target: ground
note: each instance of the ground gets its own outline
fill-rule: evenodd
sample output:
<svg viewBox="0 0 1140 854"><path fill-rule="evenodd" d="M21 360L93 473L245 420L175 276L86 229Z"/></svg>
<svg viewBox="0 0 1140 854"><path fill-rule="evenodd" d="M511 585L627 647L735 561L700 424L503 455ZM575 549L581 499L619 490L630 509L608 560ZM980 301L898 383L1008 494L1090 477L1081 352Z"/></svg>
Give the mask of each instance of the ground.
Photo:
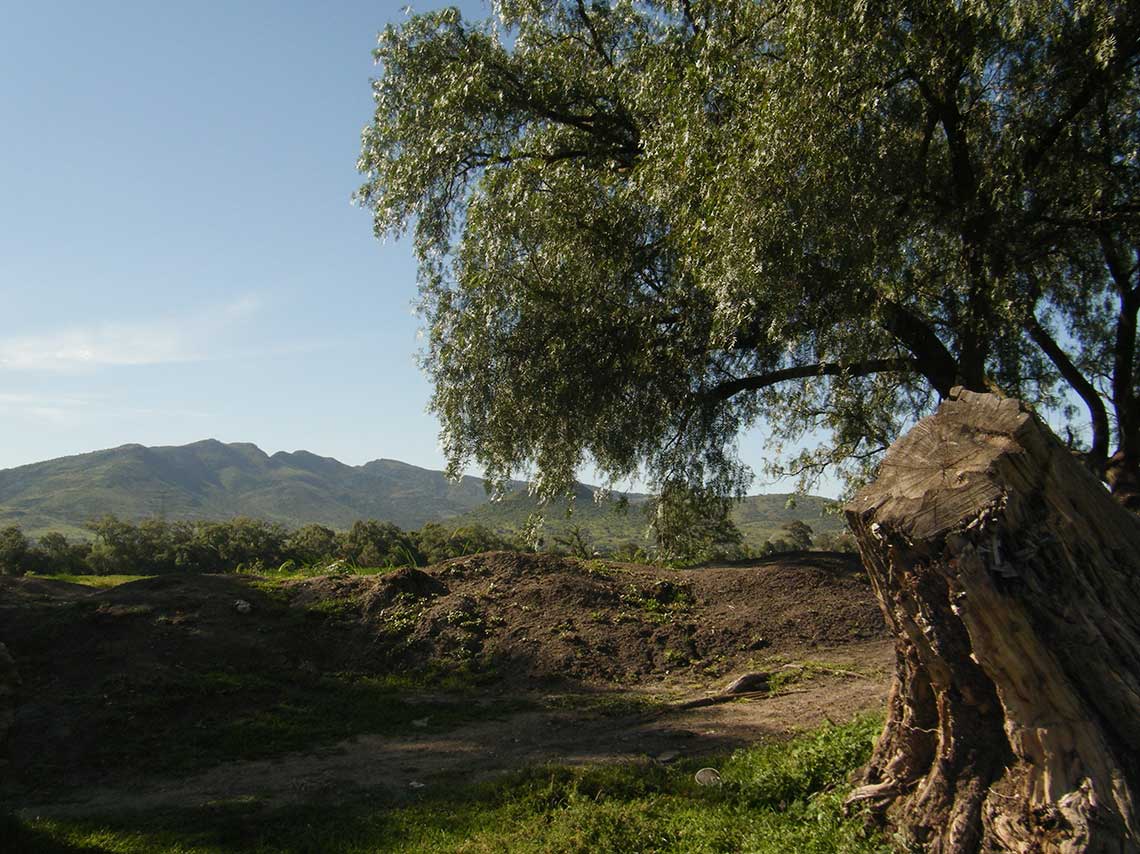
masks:
<svg viewBox="0 0 1140 854"><path fill-rule="evenodd" d="M248 575L156 576L101 590L47 579L0 579L0 633L22 677L4 765L0 765L0 801L19 816L71 816L250 799L275 807L378 788L403 793L544 763L678 762L715 754L883 707L893 653L878 606L855 558L808 552L740 566L677 570L509 553L491 553L375 576L346 575L284 580ZM718 695L735 676L755 670L768 673L771 690L730 702L693 706L692 701Z"/></svg>

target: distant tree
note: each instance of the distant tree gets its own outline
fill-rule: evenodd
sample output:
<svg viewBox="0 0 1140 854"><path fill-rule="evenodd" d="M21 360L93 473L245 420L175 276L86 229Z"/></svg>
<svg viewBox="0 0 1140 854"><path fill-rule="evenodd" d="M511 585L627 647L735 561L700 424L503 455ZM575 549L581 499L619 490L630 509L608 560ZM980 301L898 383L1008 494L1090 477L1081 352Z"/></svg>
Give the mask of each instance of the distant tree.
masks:
<svg viewBox="0 0 1140 854"><path fill-rule="evenodd" d="M351 563L363 567L377 567L418 564L423 559L415 539L392 523L373 520L358 520L340 538L340 556Z"/></svg>
<svg viewBox="0 0 1140 854"><path fill-rule="evenodd" d="M49 532L39 537L37 543L39 548L45 555L48 560L61 565L69 563L71 545L64 534L57 532Z"/></svg>
<svg viewBox="0 0 1140 854"><path fill-rule="evenodd" d="M90 521L86 526L95 536L88 558L88 563L94 573L102 575L122 573L133 573L140 574L146 572L151 565L149 557L143 552L137 527L130 523L119 519L111 513L100 518Z"/></svg>
<svg viewBox="0 0 1140 854"><path fill-rule="evenodd" d="M515 550L515 545L485 526L476 524L450 529L438 523L426 523L417 534L417 543L424 560L429 564L456 557L488 551L505 550Z"/></svg>
<svg viewBox="0 0 1140 854"><path fill-rule="evenodd" d="M817 534L814 539L814 546L820 550L853 553L857 552L857 545L851 533L847 530L839 532Z"/></svg>
<svg viewBox="0 0 1140 854"><path fill-rule="evenodd" d="M291 559L304 566L330 561L338 555L339 546L336 532L325 526L317 524L311 524L301 528L290 534L286 542L286 549Z"/></svg>
<svg viewBox="0 0 1140 854"><path fill-rule="evenodd" d="M30 548L29 542L19 526L13 525L0 529L0 574L14 576L24 575L28 570L27 562Z"/></svg>
<svg viewBox="0 0 1140 854"><path fill-rule="evenodd" d="M90 544L86 542L70 542L64 534L57 532L49 532L39 537L35 548L38 563L36 571L44 573L67 574L88 574L90 570L86 559L90 550Z"/></svg>
<svg viewBox="0 0 1140 854"><path fill-rule="evenodd" d="M659 496L647 502L646 509L659 557L667 561L698 562L740 556L744 536L729 517L731 501L708 488L700 489L684 483L666 482Z"/></svg>
<svg viewBox="0 0 1140 854"><path fill-rule="evenodd" d="M813 533L811 527L801 520L793 520L784 524L781 529L781 539L786 540L793 550L805 550L810 549L813 543Z"/></svg>
<svg viewBox="0 0 1140 854"><path fill-rule="evenodd" d="M576 524L568 526L563 533L554 535L554 541L556 545L564 549L572 556L585 559L591 557L594 552L591 535L580 525Z"/></svg>
<svg viewBox="0 0 1140 854"><path fill-rule="evenodd" d="M276 567L284 561L287 532L280 524L244 517L237 517L223 522L198 524L195 533L196 544L200 547L205 547L208 564L199 571L224 572L243 567L251 569Z"/></svg>

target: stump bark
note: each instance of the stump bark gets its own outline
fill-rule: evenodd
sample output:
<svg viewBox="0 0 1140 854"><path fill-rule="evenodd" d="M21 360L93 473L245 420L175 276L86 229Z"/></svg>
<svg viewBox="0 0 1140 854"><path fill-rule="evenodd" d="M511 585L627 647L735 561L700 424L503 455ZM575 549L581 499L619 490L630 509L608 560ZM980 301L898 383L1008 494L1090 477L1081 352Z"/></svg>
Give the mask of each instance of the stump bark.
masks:
<svg viewBox="0 0 1140 854"><path fill-rule="evenodd" d="M1015 401L956 389L940 408L892 446L875 481L847 504L846 514L885 616L896 637L897 664L883 732L851 802L862 802L909 844L931 852L1140 852L1140 519L1114 502L1102 483L1082 467L1044 424Z"/></svg>

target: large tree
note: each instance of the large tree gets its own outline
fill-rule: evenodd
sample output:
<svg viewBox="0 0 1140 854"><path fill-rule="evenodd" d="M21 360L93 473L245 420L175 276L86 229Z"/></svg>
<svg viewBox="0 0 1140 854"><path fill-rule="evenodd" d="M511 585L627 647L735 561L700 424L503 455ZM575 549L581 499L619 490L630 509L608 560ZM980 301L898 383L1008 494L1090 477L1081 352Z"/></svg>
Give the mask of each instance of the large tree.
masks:
<svg viewBox="0 0 1140 854"><path fill-rule="evenodd" d="M776 442L828 427L832 441L788 464L808 472L831 462L856 475L870 466L901 429L957 386L1016 395L1068 425L1094 471L1131 496L1140 459L1137 351L1140 142L1140 6L1134 3L1028 0L835 3L828 0L645 2L502 0L490 22L466 22L455 9L414 17L380 34L375 120L363 133L361 201L372 209L379 235L414 229L428 342L424 355L452 469L475 460L496 480L533 466L542 490L562 491L586 458L615 480L643 466L662 487L730 494L748 481L734 449L738 431L764 417Z"/></svg>

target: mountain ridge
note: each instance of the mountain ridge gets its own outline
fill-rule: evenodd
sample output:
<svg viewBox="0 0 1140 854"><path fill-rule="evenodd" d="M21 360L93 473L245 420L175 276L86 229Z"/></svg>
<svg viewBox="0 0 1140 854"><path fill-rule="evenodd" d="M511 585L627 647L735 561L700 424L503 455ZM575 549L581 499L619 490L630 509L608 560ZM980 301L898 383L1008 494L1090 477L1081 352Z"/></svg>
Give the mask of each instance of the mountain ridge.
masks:
<svg viewBox="0 0 1140 854"><path fill-rule="evenodd" d="M634 509L621 515L610 506L588 500L594 487L579 488L572 518L564 501L541 505L525 491L525 482L511 482L515 490L499 501L492 501L482 479L468 475L453 483L442 472L383 457L355 466L305 450L268 452L249 442L226 443L212 438L181 445L148 446L134 443L32 463L0 470L0 525L18 524L32 537L53 530L83 536L85 522L110 513L132 522L156 516L173 520L223 519L246 515L296 528L312 522L343 530L359 519L372 518L392 522L405 530L419 528L428 522L460 524L479 523L502 532L519 531L527 514L545 508L550 534L579 523L607 539L637 537L645 523ZM750 496L733 513L749 540L759 541L795 517L808 521L818 531L837 529L843 523L822 513L829 500L808 495L796 498L805 505L801 509L787 508L787 495ZM635 506L648 496L631 492L629 502Z"/></svg>

